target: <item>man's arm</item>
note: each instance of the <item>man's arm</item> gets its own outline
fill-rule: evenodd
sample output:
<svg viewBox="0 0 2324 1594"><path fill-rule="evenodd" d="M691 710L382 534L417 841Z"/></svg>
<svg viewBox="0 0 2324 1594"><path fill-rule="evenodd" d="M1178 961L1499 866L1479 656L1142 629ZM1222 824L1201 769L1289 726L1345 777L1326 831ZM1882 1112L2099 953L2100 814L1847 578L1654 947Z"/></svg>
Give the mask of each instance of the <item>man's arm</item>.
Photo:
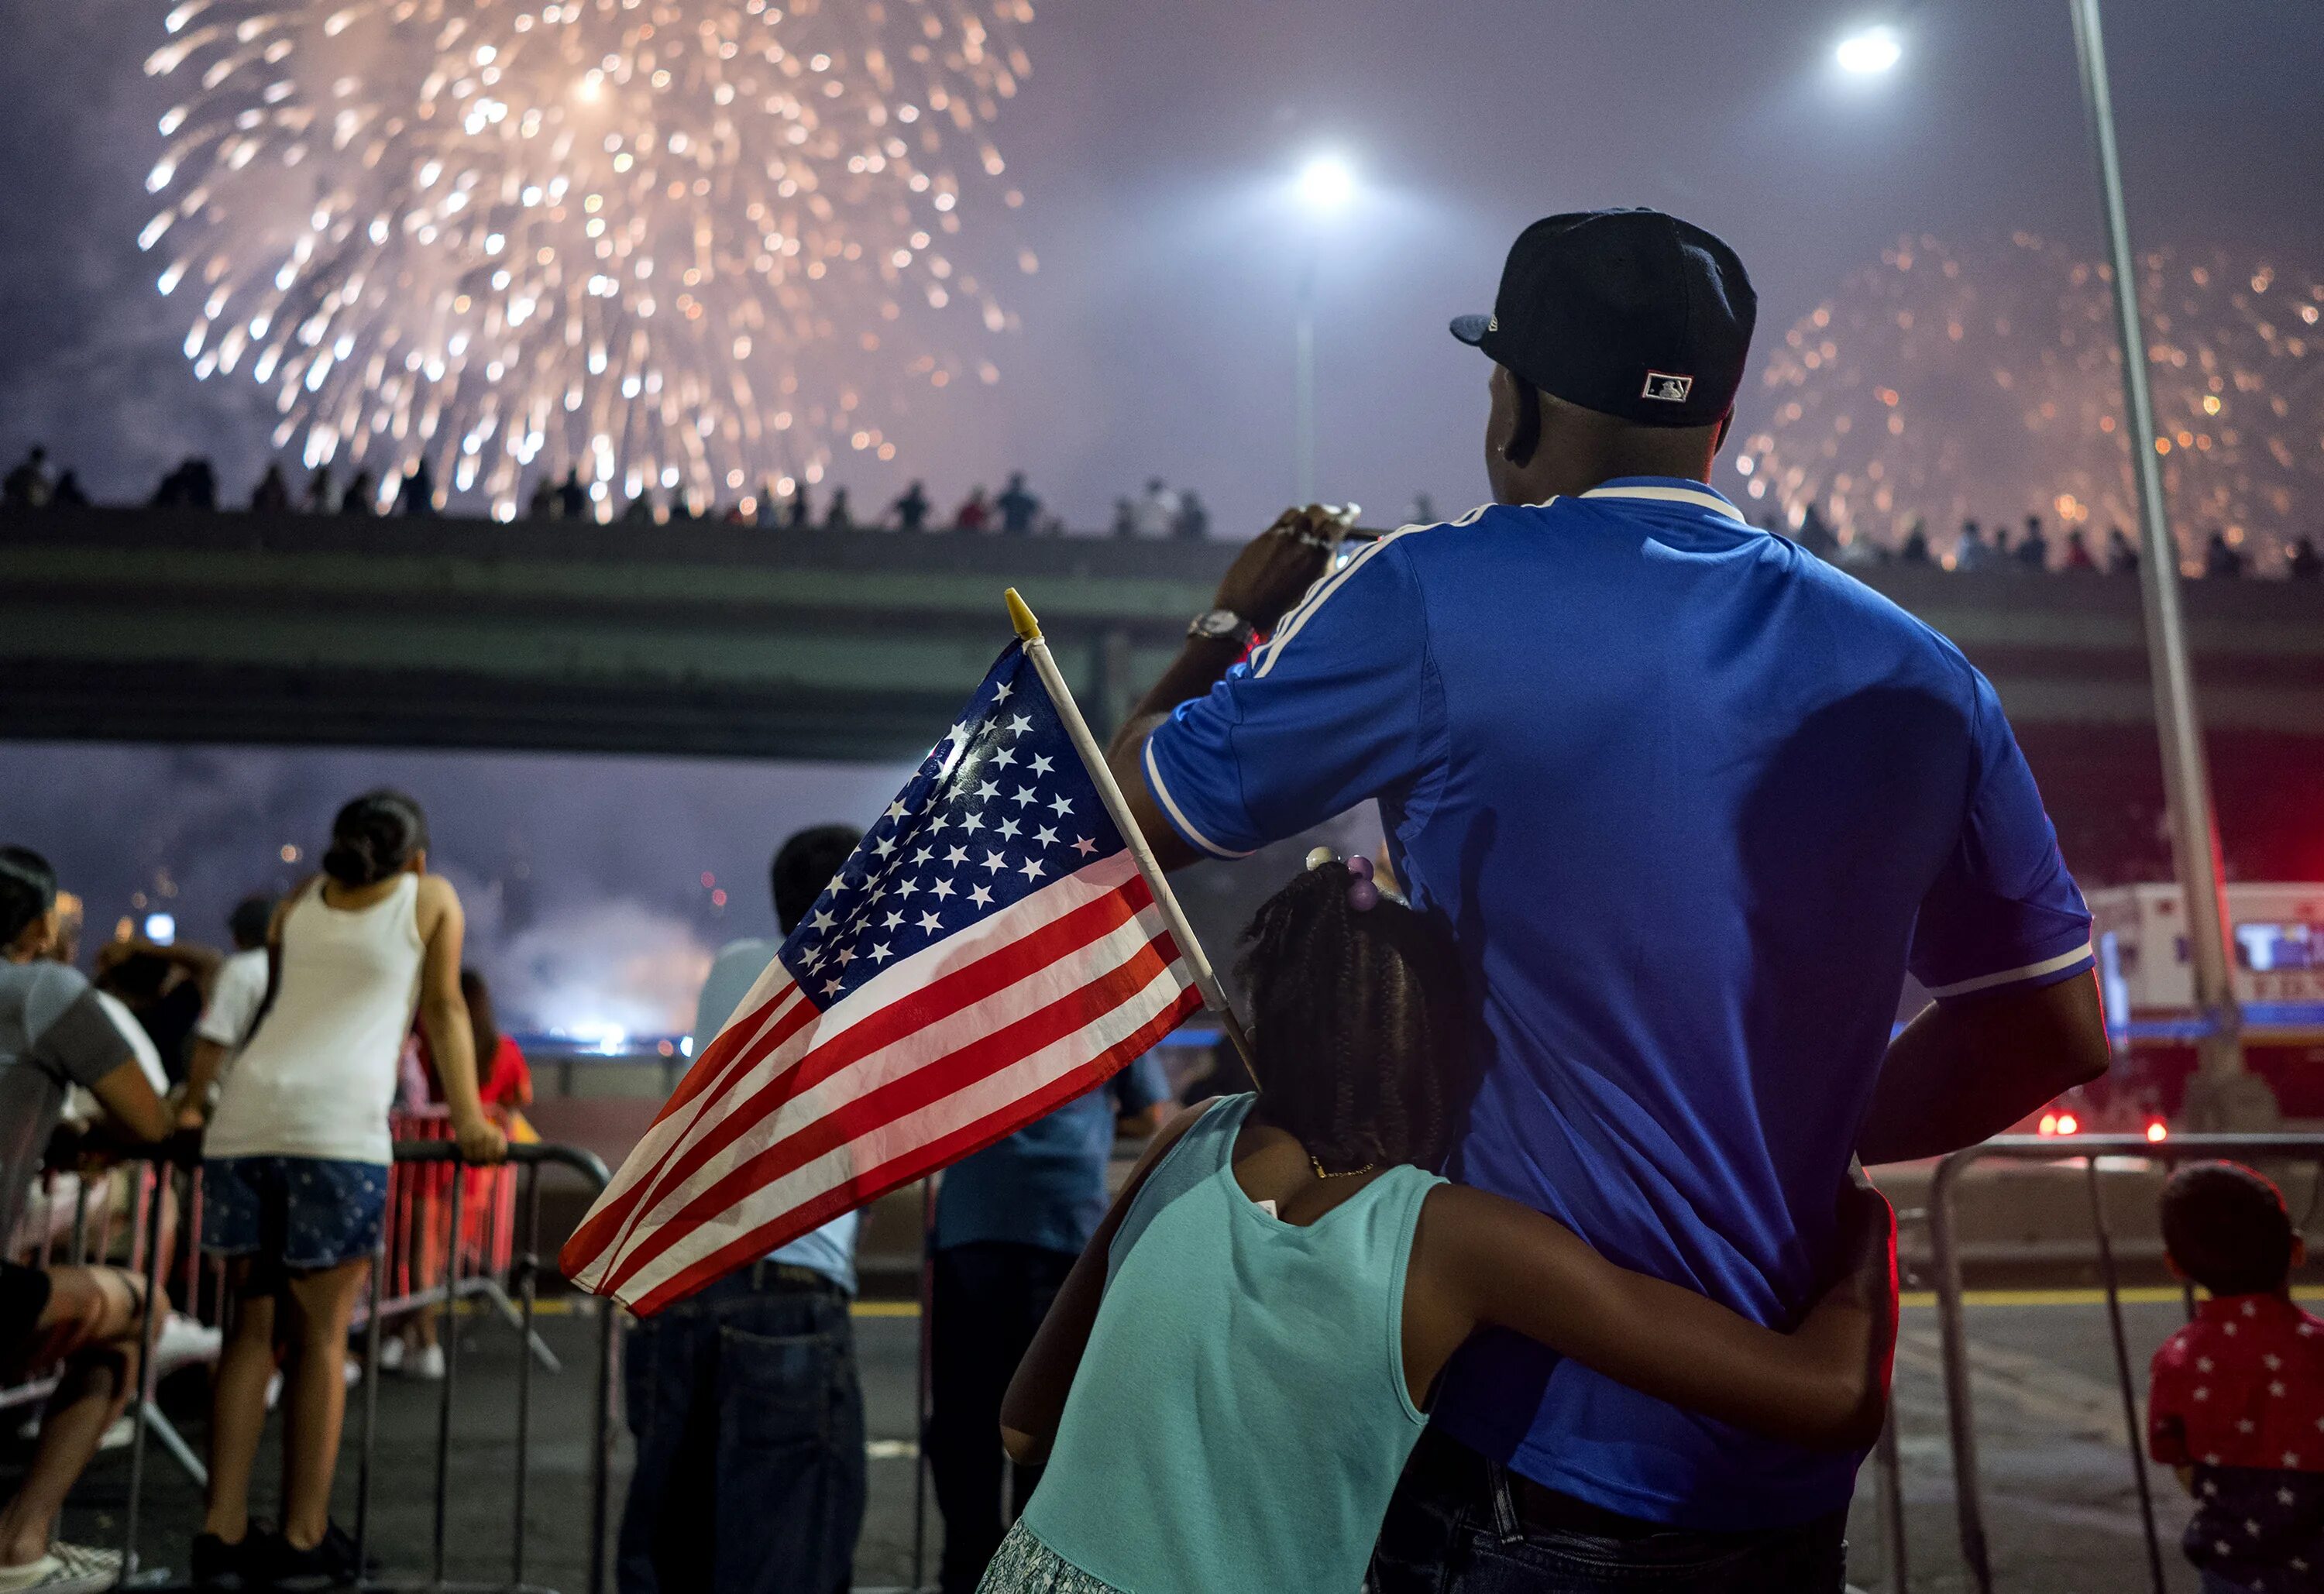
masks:
<svg viewBox="0 0 2324 1594"><path fill-rule="evenodd" d="M1999 1133L2061 1092L2103 1075L2109 1064L2108 1039L2095 973L2032 989L2014 988L1929 1006L1891 1044L1858 1144L1864 1163L1876 1164L1943 1155Z"/></svg>
<svg viewBox="0 0 2324 1594"><path fill-rule="evenodd" d="M1150 794L1141 763L1148 737L1180 704L1206 695L1243 655L1242 639L1188 636L1176 659L1143 697L1116 733L1108 752L1108 763L1138 825L1165 870L1177 870L1205 856L1182 838ZM1270 529L1247 545L1221 581L1214 606L1232 613L1261 632L1269 631L1331 567L1337 521L1321 507L1286 511Z"/></svg>

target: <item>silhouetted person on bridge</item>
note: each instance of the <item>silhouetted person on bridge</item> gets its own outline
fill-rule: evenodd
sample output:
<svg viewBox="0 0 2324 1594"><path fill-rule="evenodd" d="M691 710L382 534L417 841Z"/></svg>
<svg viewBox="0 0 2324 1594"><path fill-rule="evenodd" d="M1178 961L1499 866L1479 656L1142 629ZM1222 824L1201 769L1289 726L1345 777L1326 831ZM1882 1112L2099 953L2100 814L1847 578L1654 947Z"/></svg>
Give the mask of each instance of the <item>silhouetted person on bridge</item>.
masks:
<svg viewBox="0 0 2324 1594"><path fill-rule="evenodd" d="M67 468L58 478L50 501L51 507L60 509L86 508L90 506L91 501L78 478L77 472Z"/></svg>
<svg viewBox="0 0 2324 1594"><path fill-rule="evenodd" d="M1964 521L1955 551L1952 569L1960 573L1972 573L1988 567L1990 552L1984 540L1979 522L1973 519Z"/></svg>
<svg viewBox="0 0 2324 1594"><path fill-rule="evenodd" d="M788 530L799 531L807 530L812 524L812 512L807 484L803 479L795 484L787 508L783 524Z"/></svg>
<svg viewBox="0 0 2324 1594"><path fill-rule="evenodd" d="M914 479L904 493L894 501L890 509L897 529L907 533L925 530L931 505L920 480Z"/></svg>
<svg viewBox="0 0 2324 1594"><path fill-rule="evenodd" d="M952 530L962 532L982 532L987 530L990 518L990 508L983 487L980 485L974 487L955 511Z"/></svg>
<svg viewBox="0 0 2324 1594"><path fill-rule="evenodd" d="M2290 580L2313 582L2324 578L2324 555L2320 555L2313 539L2303 535L2295 541L2288 556L2287 573Z"/></svg>
<svg viewBox="0 0 2324 1594"><path fill-rule="evenodd" d="M1901 548L1898 557L1901 564L1926 567L1934 564L1925 527L1915 521Z"/></svg>
<svg viewBox="0 0 2324 1594"><path fill-rule="evenodd" d="M2224 533L2215 530L2207 542L2204 563L2204 575L2207 579L2238 579L2246 574L2246 556L2229 543Z"/></svg>
<svg viewBox="0 0 2324 1594"><path fill-rule="evenodd" d="M328 463L316 465L310 475L301 507L304 512L318 514L330 513L335 507L334 489Z"/></svg>
<svg viewBox="0 0 2324 1594"><path fill-rule="evenodd" d="M351 479L341 500L340 513L344 516L364 518L375 517L378 511L376 481L369 468L359 468Z"/></svg>
<svg viewBox="0 0 2324 1594"><path fill-rule="evenodd" d="M1172 524L1172 536L1178 540L1197 541L1206 539L1210 530L1210 518L1206 508L1194 490L1188 489L1180 495L1178 510Z"/></svg>
<svg viewBox="0 0 2324 1594"><path fill-rule="evenodd" d="M994 500L1002 532L1010 535L1028 535L1035 530L1042 502L1027 489L1025 472L1011 472L1002 493Z"/></svg>
<svg viewBox="0 0 2324 1594"><path fill-rule="evenodd" d="M560 518L568 521L578 521L587 517L589 494L578 479L577 467L568 467L567 474L556 491Z"/></svg>
<svg viewBox="0 0 2324 1594"><path fill-rule="evenodd" d="M254 489L250 504L251 513L277 514L287 512L290 507L290 493L280 463L270 461L260 481Z"/></svg>
<svg viewBox="0 0 2324 1594"><path fill-rule="evenodd" d="M2108 576L2128 576L2136 574L2138 564L2138 551L2119 527L2110 527L2107 535L2105 570Z"/></svg>
<svg viewBox="0 0 2324 1594"><path fill-rule="evenodd" d="M2049 544L2043 532L2041 518L2037 515L2028 515L2025 520L2025 534L2017 546L2015 556L2018 563L2026 570L2038 573L2046 571L2048 566Z"/></svg>
<svg viewBox="0 0 2324 1594"><path fill-rule="evenodd" d="M2068 573L2094 574L2098 572L2098 566L2089 550L2085 534L2080 529L2074 529L2068 533L2065 544L2066 550L2061 568Z"/></svg>
<svg viewBox="0 0 2324 1594"><path fill-rule="evenodd" d="M406 517L432 518L438 513L432 472L423 456L413 465L403 480L399 495L398 512Z"/></svg>
<svg viewBox="0 0 2324 1594"><path fill-rule="evenodd" d="M848 531L855 529L846 487L834 488L830 502L823 521L823 529L827 531Z"/></svg>
<svg viewBox="0 0 2324 1594"><path fill-rule="evenodd" d="M547 521L556 520L559 514L556 486L549 478L545 475L537 481L527 504L526 518L535 521Z"/></svg>
<svg viewBox="0 0 2324 1594"><path fill-rule="evenodd" d="M35 443L29 450L25 458L8 473L0 488L0 500L10 510L29 510L45 507L51 500L52 486L47 467L45 447Z"/></svg>

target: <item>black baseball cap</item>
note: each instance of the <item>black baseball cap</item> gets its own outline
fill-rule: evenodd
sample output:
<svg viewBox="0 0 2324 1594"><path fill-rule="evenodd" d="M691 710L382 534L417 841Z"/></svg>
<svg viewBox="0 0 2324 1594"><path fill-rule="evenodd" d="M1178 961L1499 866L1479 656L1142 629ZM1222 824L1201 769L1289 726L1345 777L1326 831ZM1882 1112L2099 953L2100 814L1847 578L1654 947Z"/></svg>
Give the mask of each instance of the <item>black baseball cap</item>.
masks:
<svg viewBox="0 0 2324 1594"><path fill-rule="evenodd" d="M1709 426L1729 412L1743 377L1757 313L1756 293L1739 258L1724 241L1697 226L1650 208L1564 213L1539 220L1522 232L1508 256L1492 314L1460 316L1451 322L1452 333L1542 391L1582 407L1649 427Z"/></svg>

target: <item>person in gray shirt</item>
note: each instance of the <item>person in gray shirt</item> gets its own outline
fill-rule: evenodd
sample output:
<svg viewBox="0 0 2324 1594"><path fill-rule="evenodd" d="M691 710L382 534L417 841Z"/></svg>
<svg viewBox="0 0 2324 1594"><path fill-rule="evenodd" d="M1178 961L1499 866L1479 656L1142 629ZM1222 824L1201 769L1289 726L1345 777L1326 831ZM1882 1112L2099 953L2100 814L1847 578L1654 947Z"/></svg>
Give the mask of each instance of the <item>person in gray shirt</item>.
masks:
<svg viewBox="0 0 2324 1594"><path fill-rule="evenodd" d="M15 1495L0 1510L0 1590L69 1594L111 1588L122 1571L117 1553L55 1542L55 1525L67 1495L134 1389L137 1337L143 1312L143 1280L108 1267L34 1267L0 1261L0 1385L60 1364L59 1385L43 1416L34 1458ZM80 972L42 957L58 930L55 874L43 858L25 848L0 846L0 1240L14 1236L27 1193L71 1085L86 1085L130 1136L156 1142L169 1133L169 1117L123 1037Z"/></svg>

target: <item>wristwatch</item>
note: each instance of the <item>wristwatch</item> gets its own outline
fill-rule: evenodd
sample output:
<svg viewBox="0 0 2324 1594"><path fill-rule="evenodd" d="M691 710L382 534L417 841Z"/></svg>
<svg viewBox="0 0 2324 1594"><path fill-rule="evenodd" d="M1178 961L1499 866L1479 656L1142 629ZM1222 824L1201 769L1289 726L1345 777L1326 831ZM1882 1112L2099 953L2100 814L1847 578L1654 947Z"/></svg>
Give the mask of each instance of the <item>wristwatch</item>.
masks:
<svg viewBox="0 0 2324 1594"><path fill-rule="evenodd" d="M1256 637L1258 629L1231 609L1213 608L1195 617L1188 625L1187 637L1209 640L1231 640L1247 647Z"/></svg>

